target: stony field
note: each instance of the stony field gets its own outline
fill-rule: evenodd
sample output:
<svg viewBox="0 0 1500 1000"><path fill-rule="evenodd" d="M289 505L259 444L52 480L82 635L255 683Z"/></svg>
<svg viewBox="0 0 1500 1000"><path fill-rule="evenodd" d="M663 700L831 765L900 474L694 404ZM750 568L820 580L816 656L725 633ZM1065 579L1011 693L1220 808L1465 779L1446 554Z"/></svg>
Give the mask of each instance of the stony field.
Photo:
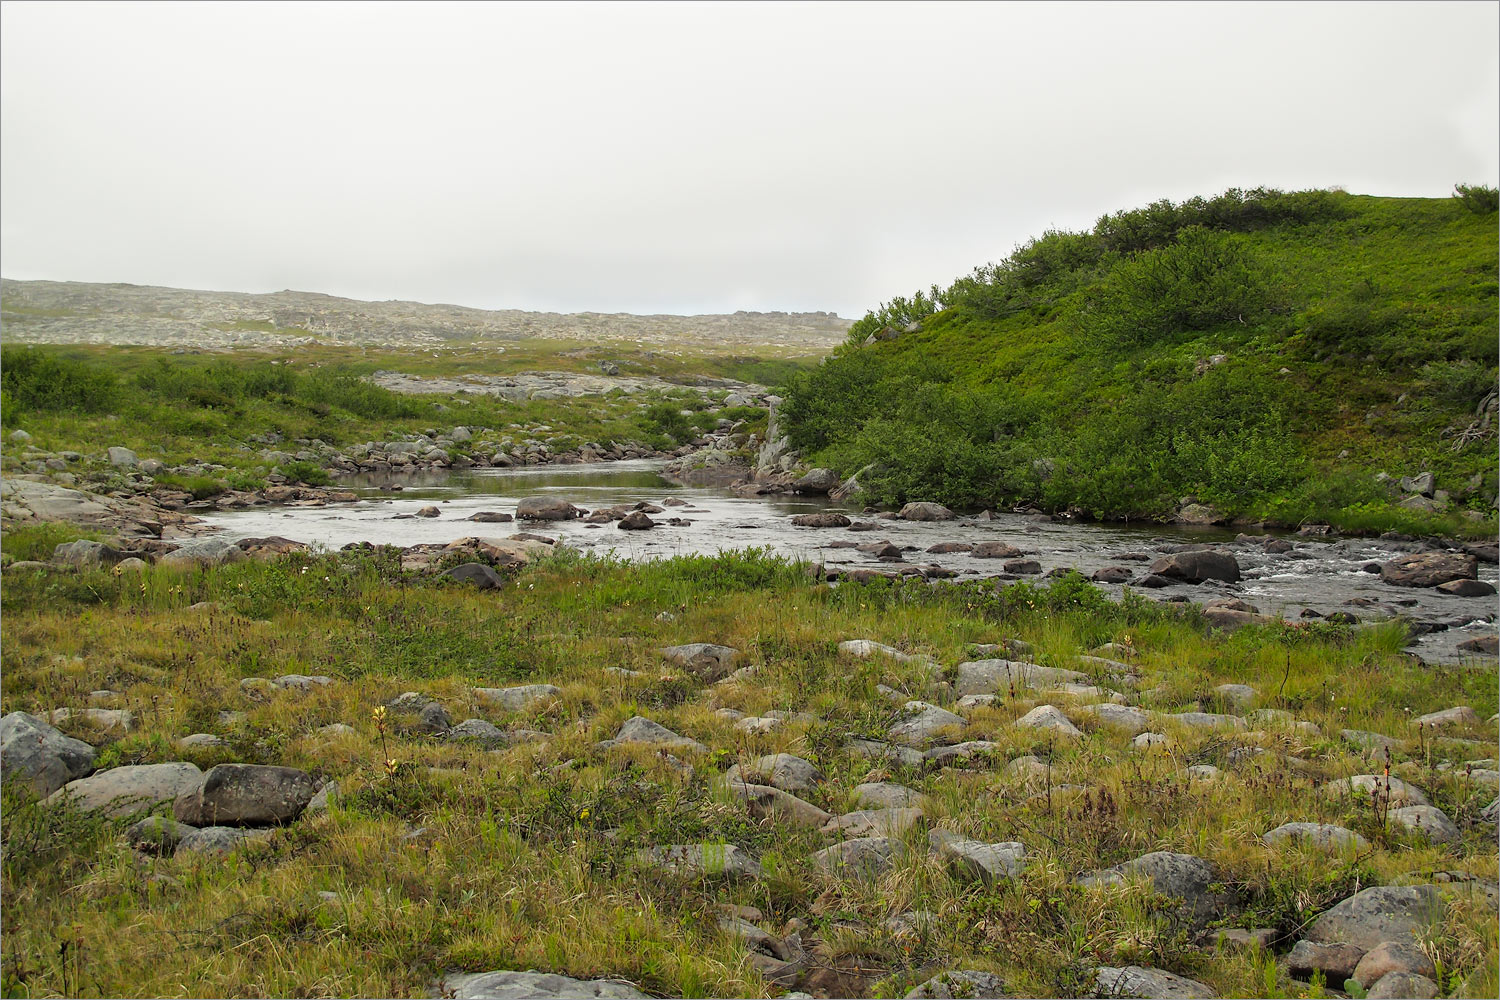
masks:
<svg viewBox="0 0 1500 1000"><path fill-rule="evenodd" d="M631 565L586 559L536 543L519 569L477 551L450 559L500 563L453 579L405 572L394 550L278 554L226 563L7 568L3 580L4 838L3 993L16 996L1372 996L1496 995L1496 660L1429 667L1401 653L1402 626L1252 624L1224 636L1193 606L1107 598L1077 574L1042 584L827 583L759 553ZM43 528L20 528L4 544L36 550Z"/></svg>

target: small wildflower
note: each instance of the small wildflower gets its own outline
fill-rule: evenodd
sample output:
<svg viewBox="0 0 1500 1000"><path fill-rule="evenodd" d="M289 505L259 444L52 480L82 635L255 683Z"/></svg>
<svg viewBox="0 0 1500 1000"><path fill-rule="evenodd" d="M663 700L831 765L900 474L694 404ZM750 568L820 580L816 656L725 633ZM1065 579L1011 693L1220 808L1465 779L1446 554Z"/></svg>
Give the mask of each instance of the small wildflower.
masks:
<svg viewBox="0 0 1500 1000"><path fill-rule="evenodd" d="M590 815L590 811L588 808L584 808L579 814L580 821L586 821Z"/></svg>
<svg viewBox="0 0 1500 1000"><path fill-rule="evenodd" d="M387 758L385 761L385 769L387 774L391 776L395 775L399 767L398 759L392 758Z"/></svg>

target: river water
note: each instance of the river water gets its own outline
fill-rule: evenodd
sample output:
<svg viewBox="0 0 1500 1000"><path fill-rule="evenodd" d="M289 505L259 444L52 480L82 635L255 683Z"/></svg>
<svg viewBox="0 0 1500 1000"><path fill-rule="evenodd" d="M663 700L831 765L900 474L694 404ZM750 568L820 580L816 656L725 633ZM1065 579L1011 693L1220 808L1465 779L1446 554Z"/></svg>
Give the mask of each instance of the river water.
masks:
<svg viewBox="0 0 1500 1000"><path fill-rule="evenodd" d="M660 460L356 477L340 484L361 493L363 502L319 507L271 507L212 515L205 519L233 538L276 535L331 548L362 541L399 545L447 542L470 535L504 535L526 530L554 537L577 549L636 560L764 547L789 557L822 563L830 569L890 568L873 556L830 543L888 541L904 549L907 563L943 566L968 579L1000 575L1003 560L975 558L967 553L931 554L924 550L938 542L1005 541L1040 563L1043 571L1070 566L1088 575L1105 566L1126 566L1140 579L1148 563L1120 558L1132 554L1158 557L1158 546L1208 542L1231 545L1244 577L1239 584L1178 585L1146 593L1162 597L1178 595L1202 602L1218 596L1238 597L1269 613L1296 620L1307 607L1321 614L1348 610L1363 620L1401 613L1439 628L1418 638L1412 650L1427 660L1458 660L1458 642L1495 631L1496 598L1455 598L1430 589L1391 587L1360 567L1402 555L1400 549L1372 538L1328 541L1293 538L1294 550L1284 554L1266 554L1257 544L1233 544L1236 532L1230 530L1063 523L1035 515L999 514L996 520L936 522L879 521L873 532L791 526L791 515L837 508L859 522L873 519L820 498L740 497L721 487L676 486L660 476ZM667 507L652 518L685 517L689 526L661 525L648 531L621 531L613 524L587 525L580 522L478 523L466 519L480 511L512 513L519 499L535 495L560 496L585 509L677 499L688 505ZM1481 562L1479 579L1497 583L1497 566ZM440 508L437 518L409 517L428 504ZM1121 586L1101 585L1118 595Z"/></svg>

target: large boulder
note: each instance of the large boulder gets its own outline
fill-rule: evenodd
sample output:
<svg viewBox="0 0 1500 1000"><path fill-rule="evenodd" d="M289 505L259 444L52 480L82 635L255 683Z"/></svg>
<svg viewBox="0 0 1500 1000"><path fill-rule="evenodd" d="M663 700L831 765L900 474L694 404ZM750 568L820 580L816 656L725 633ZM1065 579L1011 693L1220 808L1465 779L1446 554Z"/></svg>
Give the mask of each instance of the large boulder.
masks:
<svg viewBox="0 0 1500 1000"><path fill-rule="evenodd" d="M850 519L844 514L827 511L796 515L791 518L791 524L797 526L821 528L842 527L848 527L851 523Z"/></svg>
<svg viewBox="0 0 1500 1000"><path fill-rule="evenodd" d="M915 502L904 505L898 515L901 519L913 521L943 521L954 520L956 516L950 509L940 504L929 502Z"/></svg>
<svg viewBox="0 0 1500 1000"><path fill-rule="evenodd" d="M97 751L88 743L69 737L42 720L23 712L13 712L0 719L0 774L6 782L14 779L27 785L40 798L45 798L75 779L86 777L93 771Z"/></svg>
<svg viewBox="0 0 1500 1000"><path fill-rule="evenodd" d="M617 744L634 743L663 746L681 749L707 750L702 744L690 738L682 736L651 720L640 716L635 716L623 723L613 741Z"/></svg>
<svg viewBox="0 0 1500 1000"><path fill-rule="evenodd" d="M732 671L740 651L732 647L708 643L691 643L663 648L659 651L664 659L690 673L701 680L710 682L720 680Z"/></svg>
<svg viewBox="0 0 1500 1000"><path fill-rule="evenodd" d="M806 494L819 494L826 495L840 486L840 480L838 476L833 470L825 468L814 468L791 485L794 492Z"/></svg>
<svg viewBox="0 0 1500 1000"><path fill-rule="evenodd" d="M1381 568L1381 580L1390 585L1408 587L1434 587L1451 581L1477 578L1477 558L1471 554L1458 552L1424 552L1403 555L1384 564Z"/></svg>
<svg viewBox="0 0 1500 1000"><path fill-rule="evenodd" d="M1003 541L993 540L975 544L969 552L974 558L991 559L1014 559L1022 554L1021 550Z"/></svg>
<svg viewBox="0 0 1500 1000"><path fill-rule="evenodd" d="M59 544L54 548L52 562L62 565L68 565L80 567L94 567L115 565L127 558L127 554L114 547L92 540L80 539L72 542Z"/></svg>
<svg viewBox="0 0 1500 1000"><path fill-rule="evenodd" d="M1210 549L1197 549L1167 555L1150 564L1149 570L1151 574L1195 584L1208 580L1218 580L1231 583L1240 581L1240 569L1233 555Z"/></svg>
<svg viewBox="0 0 1500 1000"><path fill-rule="evenodd" d="M1219 880L1217 870L1211 862L1193 855L1161 851L1147 854L1080 880L1087 884L1114 884L1131 877L1145 877L1157 893L1180 900L1182 913L1196 924L1204 924L1222 913L1230 901L1227 893L1215 887Z"/></svg>
<svg viewBox="0 0 1500 1000"><path fill-rule="evenodd" d="M950 831L938 829L929 832L929 845L934 854L956 871L972 879L991 883L1015 876L1024 866L1027 852L1025 845L1019 842L986 843L961 836Z"/></svg>
<svg viewBox="0 0 1500 1000"><path fill-rule="evenodd" d="M504 585L504 579L487 564L478 562L462 563L444 572L439 576L474 586L478 589L501 589Z"/></svg>
<svg viewBox="0 0 1500 1000"><path fill-rule="evenodd" d="M203 778L203 772L193 763L173 762L150 765L130 765L113 768L69 782L46 799L47 804L68 803L80 810L100 813L108 818L122 818L149 812L162 803L172 802L184 793L198 787Z"/></svg>
<svg viewBox="0 0 1500 1000"><path fill-rule="evenodd" d="M249 826L281 824L296 819L320 787L316 778L303 771L288 767L234 763L217 765L209 770L198 787L179 796L174 803L174 814L179 821L194 826Z"/></svg>
<svg viewBox="0 0 1500 1000"><path fill-rule="evenodd" d="M1010 688L1028 688L1070 683L1088 683L1088 676L1081 672L1064 668L1048 667L1026 662L1001 659L986 659L959 663L954 693L960 695L1007 693Z"/></svg>
<svg viewBox="0 0 1500 1000"><path fill-rule="evenodd" d="M611 980L581 980L550 973L507 971L494 971L474 974L449 974L442 982L442 995L457 1000L649 1000L648 995L625 983Z"/></svg>
<svg viewBox="0 0 1500 1000"><path fill-rule="evenodd" d="M1341 826L1306 822L1288 822L1266 833L1261 839L1269 846L1286 841L1301 841L1310 843L1317 847L1338 852L1369 849L1369 842L1357 833Z"/></svg>
<svg viewBox="0 0 1500 1000"><path fill-rule="evenodd" d="M518 504L515 515L517 519L528 520L557 521L576 519L583 516L583 511L562 498L546 496L533 496L522 499Z"/></svg>
<svg viewBox="0 0 1500 1000"><path fill-rule="evenodd" d="M1340 902L1316 918L1307 930L1306 938L1316 943L1345 943L1367 952L1388 941L1413 941L1418 934L1441 915L1442 901L1437 887L1432 885L1410 886L1379 886L1366 889Z"/></svg>

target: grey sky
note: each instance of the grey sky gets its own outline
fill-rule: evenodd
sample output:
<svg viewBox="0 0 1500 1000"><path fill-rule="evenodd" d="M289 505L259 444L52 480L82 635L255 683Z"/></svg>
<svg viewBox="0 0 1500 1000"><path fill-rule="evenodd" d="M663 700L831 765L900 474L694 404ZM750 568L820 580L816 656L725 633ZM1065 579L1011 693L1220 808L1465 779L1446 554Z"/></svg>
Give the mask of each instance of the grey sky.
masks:
<svg viewBox="0 0 1500 1000"><path fill-rule="evenodd" d="M116 281L244 291L302 290L505 308L655 312L830 309L854 317L881 299L954 278L1049 227L1084 228L1104 212L1236 186L1341 187L1363 194L1446 196L1454 182L1500 181L1500 7L1495 4L1020 4L486 5L109 5L4 3L0 33L0 265L6 277Z"/></svg>

